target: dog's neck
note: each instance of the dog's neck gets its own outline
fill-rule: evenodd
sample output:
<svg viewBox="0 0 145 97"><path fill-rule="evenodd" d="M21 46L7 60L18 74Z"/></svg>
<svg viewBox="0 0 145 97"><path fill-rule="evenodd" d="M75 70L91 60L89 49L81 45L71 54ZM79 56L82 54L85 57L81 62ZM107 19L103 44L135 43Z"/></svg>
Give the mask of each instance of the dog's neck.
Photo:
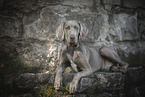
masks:
<svg viewBox="0 0 145 97"><path fill-rule="evenodd" d="M71 51L75 51L75 50L77 46L74 44L67 43L67 49Z"/></svg>
<svg viewBox="0 0 145 97"><path fill-rule="evenodd" d="M70 43L65 40L64 42L63 40L63 49L66 49L68 51L73 51L73 52L80 49L80 45L81 46L79 41L76 43Z"/></svg>
<svg viewBox="0 0 145 97"><path fill-rule="evenodd" d="M63 43L65 46L66 44L68 48L73 48L74 51L75 49L76 48L80 45L77 43L73 43L69 42L66 40L64 40Z"/></svg>

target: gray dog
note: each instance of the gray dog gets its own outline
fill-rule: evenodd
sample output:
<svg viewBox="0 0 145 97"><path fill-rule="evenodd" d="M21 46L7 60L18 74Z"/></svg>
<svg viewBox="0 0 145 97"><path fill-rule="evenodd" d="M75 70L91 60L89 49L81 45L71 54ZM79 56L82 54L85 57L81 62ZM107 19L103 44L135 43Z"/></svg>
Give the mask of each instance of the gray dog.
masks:
<svg viewBox="0 0 145 97"><path fill-rule="evenodd" d="M108 70L115 64L113 63L117 64L116 63L122 66L122 71L125 72L128 66L128 64L120 59L119 55L113 50L109 48L105 47L89 47L85 45L81 42L81 38L85 37L87 34L88 33L86 28L83 24L78 21L72 20L68 21L66 21L59 25L59 26L56 31L56 37L61 40L62 40L62 44L60 56L60 61L58 66L56 70L56 74L54 86L56 90L60 90L60 89L62 85L62 74L64 71L66 67L71 66L74 71L77 72L72 81L69 85L69 92L72 93L76 92L78 87L78 85L80 78L87 76L88 76L99 70Z"/></svg>

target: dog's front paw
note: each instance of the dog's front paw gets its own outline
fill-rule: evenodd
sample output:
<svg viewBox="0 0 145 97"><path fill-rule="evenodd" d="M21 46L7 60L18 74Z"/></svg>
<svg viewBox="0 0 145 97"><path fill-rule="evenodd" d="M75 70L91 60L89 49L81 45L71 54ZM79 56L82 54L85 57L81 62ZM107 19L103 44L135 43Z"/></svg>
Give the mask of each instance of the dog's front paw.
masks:
<svg viewBox="0 0 145 97"><path fill-rule="evenodd" d="M54 84L55 91L56 90L61 90L62 82L60 81L56 81Z"/></svg>
<svg viewBox="0 0 145 97"><path fill-rule="evenodd" d="M76 92L77 92L78 84L77 82L73 82L69 83L69 92L72 94Z"/></svg>
<svg viewBox="0 0 145 97"><path fill-rule="evenodd" d="M77 66L72 60L71 62L71 66L75 72L78 72Z"/></svg>
<svg viewBox="0 0 145 97"><path fill-rule="evenodd" d="M125 66L123 66L119 68L122 73L126 73L127 71L127 67Z"/></svg>
<svg viewBox="0 0 145 97"><path fill-rule="evenodd" d="M111 71L115 72L119 71L119 67L117 66L112 66L111 69Z"/></svg>

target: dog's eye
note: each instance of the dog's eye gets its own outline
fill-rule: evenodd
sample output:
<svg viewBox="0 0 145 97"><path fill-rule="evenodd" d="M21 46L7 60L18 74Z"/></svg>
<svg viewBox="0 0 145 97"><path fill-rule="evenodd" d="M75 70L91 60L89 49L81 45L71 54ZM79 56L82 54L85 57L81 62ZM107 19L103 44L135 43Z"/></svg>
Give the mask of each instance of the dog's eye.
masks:
<svg viewBox="0 0 145 97"><path fill-rule="evenodd" d="M68 26L64 29L69 30L70 30L70 27Z"/></svg>
<svg viewBox="0 0 145 97"><path fill-rule="evenodd" d="M76 26L73 27L75 28L73 29L78 30L78 27Z"/></svg>

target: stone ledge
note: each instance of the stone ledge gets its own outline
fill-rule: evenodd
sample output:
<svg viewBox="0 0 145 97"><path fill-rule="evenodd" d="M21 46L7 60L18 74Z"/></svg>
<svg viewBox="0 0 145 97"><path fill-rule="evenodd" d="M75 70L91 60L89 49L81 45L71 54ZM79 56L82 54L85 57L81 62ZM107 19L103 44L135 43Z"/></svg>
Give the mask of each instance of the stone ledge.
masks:
<svg viewBox="0 0 145 97"><path fill-rule="evenodd" d="M83 97L86 97L89 95L93 95L89 97L92 97L116 97L125 97L125 95L127 95L126 97L140 97L134 95L139 95L142 97L144 97L145 93L143 92L145 88L145 82L144 84L145 79L145 75L143 75L145 72L145 68L143 67L132 67L134 68L129 68L127 73L125 75L119 72L98 72L93 74L95 75L92 76L81 78L78 90L79 90L79 93L75 94L74 93L75 97L82 97L81 95L83 95ZM14 75L0 75L0 96L7 97L7 95L5 96L6 93L8 93L12 95L20 95L22 97L25 97L25 95L31 94L32 96L37 97L33 95L32 91L37 89L42 85L53 85L54 83L55 73L48 72L50 73L35 73L37 74L31 73L26 73ZM64 87L68 84L67 83L71 82L75 73L64 73L63 76L63 85ZM71 97L74 95L69 94L67 96L65 95L63 96L62 94L62 97ZM20 97L18 96L11 96L14 97ZM22 96L21 95L25 94Z"/></svg>
<svg viewBox="0 0 145 97"><path fill-rule="evenodd" d="M94 77L87 77L81 78L79 88L79 92L82 92L89 88L90 89L91 87L94 91L94 89L98 91L102 91L106 90L113 91L123 90L124 84L123 85L125 76L121 74L123 73L115 73L103 72L99 72L94 74ZM2 76L2 79L0 83L5 83L5 86L12 86L12 88L14 87L16 89L28 90L35 89L38 85L45 84L52 84L54 83L55 73L36 73L38 74L30 73L22 73L24 74L16 75L12 75ZM66 86L67 84L67 83L71 82L75 73L64 73L63 76L63 86Z"/></svg>

